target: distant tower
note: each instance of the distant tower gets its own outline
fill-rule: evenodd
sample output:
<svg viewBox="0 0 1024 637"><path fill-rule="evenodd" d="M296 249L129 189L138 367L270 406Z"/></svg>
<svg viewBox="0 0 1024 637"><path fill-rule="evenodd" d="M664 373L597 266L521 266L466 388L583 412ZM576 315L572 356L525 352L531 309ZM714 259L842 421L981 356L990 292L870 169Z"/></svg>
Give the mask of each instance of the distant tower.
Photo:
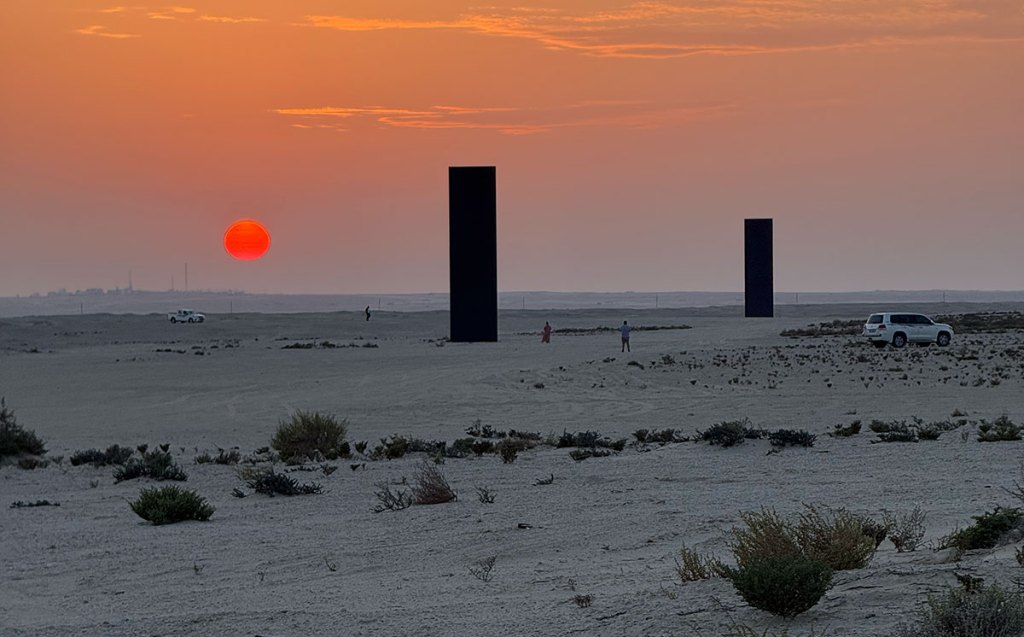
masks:
<svg viewBox="0 0 1024 637"><path fill-rule="evenodd" d="M129 270L128 275L128 290L127 288L128 293L134 292L133 291L132 276L132 272L133 271Z"/></svg>
<svg viewBox="0 0 1024 637"><path fill-rule="evenodd" d="M496 194L496 167L485 167L449 167L449 237L450 259L450 338L452 342L497 342L497 303Z"/></svg>
<svg viewBox="0 0 1024 637"><path fill-rule="evenodd" d="M745 245L745 317L774 317L773 248L773 219L746 219L744 223Z"/></svg>

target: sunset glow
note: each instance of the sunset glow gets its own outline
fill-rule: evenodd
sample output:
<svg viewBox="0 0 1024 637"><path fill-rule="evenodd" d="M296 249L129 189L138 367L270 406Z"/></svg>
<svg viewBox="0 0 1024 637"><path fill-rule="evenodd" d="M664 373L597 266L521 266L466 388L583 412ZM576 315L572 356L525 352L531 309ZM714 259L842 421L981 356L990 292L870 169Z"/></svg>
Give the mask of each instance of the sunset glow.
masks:
<svg viewBox="0 0 1024 637"><path fill-rule="evenodd" d="M739 290L742 286L742 219L775 218L777 290L1024 288L1024 178L1024 12L1019 1L1003 0L670 0L346 1L206 0L176 5L122 5L96 0L11 0L0 5L0 71L6 87L0 108L0 204L6 248L0 252L0 295L126 285L129 269L138 288L163 289L185 261L196 288L286 292L410 292L447 290L447 168L451 165L497 165L499 290ZM275 234L274 258L251 268L236 268L214 242L240 210L257 210Z"/></svg>

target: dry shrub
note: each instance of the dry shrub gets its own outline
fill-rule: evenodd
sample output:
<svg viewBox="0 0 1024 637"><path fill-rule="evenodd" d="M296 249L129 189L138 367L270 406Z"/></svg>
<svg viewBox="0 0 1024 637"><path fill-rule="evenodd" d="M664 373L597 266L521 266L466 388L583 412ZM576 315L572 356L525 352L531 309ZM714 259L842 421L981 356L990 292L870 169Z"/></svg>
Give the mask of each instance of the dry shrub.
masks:
<svg viewBox="0 0 1024 637"><path fill-rule="evenodd" d="M801 555L800 547L790 531L789 525L772 509L762 508L760 512L745 512L740 514L744 527L736 527L732 528L733 540L730 546L739 567L743 568L764 558L775 557L792 557Z"/></svg>
<svg viewBox="0 0 1024 637"><path fill-rule="evenodd" d="M820 510L812 505L805 505L805 512L801 514L793 529L796 540L807 557L825 562L835 571L862 568L870 561L875 552L877 546L874 539L866 534L863 519L841 508L833 511L828 509Z"/></svg>
<svg viewBox="0 0 1024 637"><path fill-rule="evenodd" d="M675 560L677 573L682 584L707 579L717 576L722 576L726 571L724 565L714 557L702 555L684 546Z"/></svg>
<svg viewBox="0 0 1024 637"><path fill-rule="evenodd" d="M412 503L412 496L407 491L399 490L392 491L388 482L381 482L377 484L378 490L374 494L378 501L372 510L375 513L380 513L386 511L398 511L409 507Z"/></svg>
<svg viewBox="0 0 1024 637"><path fill-rule="evenodd" d="M902 514L895 514L888 512L883 513L883 523L889 530L889 538L898 552L912 552L919 546L924 536L925 531L924 522L927 516L918 506L908 513Z"/></svg>
<svg viewBox="0 0 1024 637"><path fill-rule="evenodd" d="M897 630L896 637L1020 637L1024 632L1024 594L1007 592L993 584L989 587L980 586L973 592L961 589L952 591L941 597L929 598L927 605L921 613L917 626L902 626Z"/></svg>
<svg viewBox="0 0 1024 637"><path fill-rule="evenodd" d="M457 494L451 487L438 466L425 462L421 462L414 475L414 484L412 488L413 501L417 504L426 505L450 502L457 500Z"/></svg>
<svg viewBox="0 0 1024 637"><path fill-rule="evenodd" d="M345 420L338 421L333 415L299 410L286 422L281 422L272 440L271 445L287 463L300 463L308 459L316 459L320 457L331 459L349 456L349 451L345 439L347 424Z"/></svg>

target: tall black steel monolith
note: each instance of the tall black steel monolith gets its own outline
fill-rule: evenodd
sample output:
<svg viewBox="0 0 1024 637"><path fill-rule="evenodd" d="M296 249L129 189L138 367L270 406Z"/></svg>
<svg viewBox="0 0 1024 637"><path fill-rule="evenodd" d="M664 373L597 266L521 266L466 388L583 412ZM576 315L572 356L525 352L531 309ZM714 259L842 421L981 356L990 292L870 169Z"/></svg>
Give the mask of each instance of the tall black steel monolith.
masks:
<svg viewBox="0 0 1024 637"><path fill-rule="evenodd" d="M746 219L744 223L745 239L745 317L773 317L774 313L773 267L773 219Z"/></svg>
<svg viewBox="0 0 1024 637"><path fill-rule="evenodd" d="M454 342L497 342L497 302L496 195L496 167L449 167L450 313L450 339Z"/></svg>

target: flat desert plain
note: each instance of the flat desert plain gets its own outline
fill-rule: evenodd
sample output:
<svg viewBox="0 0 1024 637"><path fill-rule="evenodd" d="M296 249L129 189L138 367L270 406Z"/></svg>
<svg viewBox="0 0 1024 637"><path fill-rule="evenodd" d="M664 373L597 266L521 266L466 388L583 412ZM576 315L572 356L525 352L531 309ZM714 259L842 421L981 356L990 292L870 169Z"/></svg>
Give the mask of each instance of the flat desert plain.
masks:
<svg viewBox="0 0 1024 637"><path fill-rule="evenodd" d="M968 573L1011 588L1024 576L1011 544L954 558L933 548L942 537L994 507L1015 504L1005 490L1021 479L1024 442L977 442L978 422L1004 416L1024 422L1024 332L958 335L951 346L877 350L854 336L783 338L781 330L834 319L862 319L883 307L838 306L782 307L778 318L744 320L739 308L639 311L502 312L500 343L446 344L447 313L378 313L367 323L360 313L211 315L203 325L170 325L162 315L102 315L14 318L0 320L0 391L20 423L46 440L51 464L34 470L0 467L0 632L4 637L94 635L420 635L727 635L734 624L796 636L828 628L828 635L890 636L901 621L911 621L928 596L958 586L954 573ZM482 425L547 434L590 430L631 441L620 453L576 462L566 449L540 445L507 464L493 454L448 459L439 467L460 496L456 502L374 513L378 484L411 480L424 453L393 460L345 459L327 476L316 463L288 475L323 485L323 495L270 498L247 490L237 467L194 463L197 454L238 447L243 456L269 444L278 424L297 410L317 410L348 419L348 440L375 446L389 434L452 442L478 419ZM837 507L876 517L920 508L926 513L924 546L906 553L885 541L866 568L837 572L833 587L816 606L789 622L746 605L724 578L680 584L674 559L683 546L730 561L730 531L743 513L769 506L789 517L806 504ZM150 526L128 508L147 479L114 482L111 467L70 466L71 453L112 445L167 444L194 489L217 508L210 521ZM675 428L688 437L716 423L744 419L762 429L804 429L818 436L814 445L773 451L768 440L751 440L726 449L700 442L636 445L635 430ZM879 443L868 422L969 420L931 442ZM556 332L549 346L540 343L539 329L614 327L626 318L636 327L688 325L692 328L633 332L632 353L622 354L615 331ZM866 425L859 435L836 439L827 433L858 419ZM993 308L917 306L906 309L935 314ZM493 556L490 582L469 571ZM11 503L44 499L61 505L10 509ZM479 502L477 487L494 492L494 503Z"/></svg>

